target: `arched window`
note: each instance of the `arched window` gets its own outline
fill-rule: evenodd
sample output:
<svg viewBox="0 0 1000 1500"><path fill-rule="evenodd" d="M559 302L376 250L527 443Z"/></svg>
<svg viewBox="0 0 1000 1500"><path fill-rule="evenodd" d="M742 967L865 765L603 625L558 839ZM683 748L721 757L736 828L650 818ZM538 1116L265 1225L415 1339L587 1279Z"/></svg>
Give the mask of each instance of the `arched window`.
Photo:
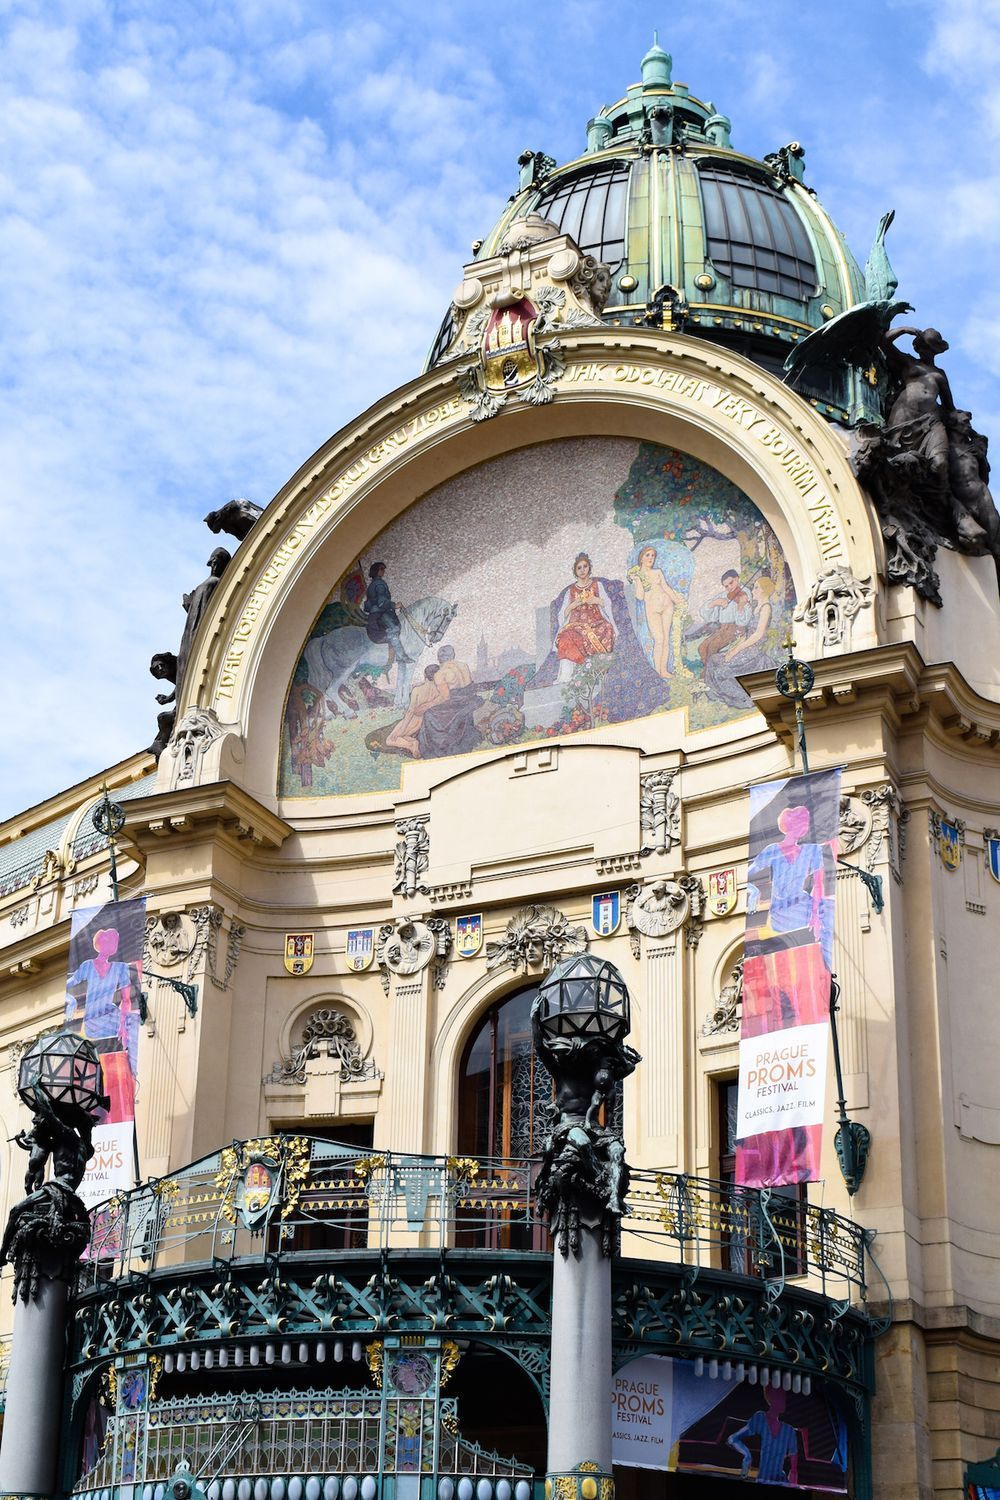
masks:
<svg viewBox="0 0 1000 1500"><path fill-rule="evenodd" d="M729 278L734 286L775 294L805 302L817 292L818 278L814 254L803 222L788 198L757 175L717 165L701 164L699 170L704 206L708 256L718 272Z"/></svg>
<svg viewBox="0 0 1000 1500"><path fill-rule="evenodd" d="M572 237L583 252L594 256L615 272L624 261L626 246L626 206L630 167L625 161L603 162L567 177L559 178L536 202L533 211L558 226L561 232Z"/></svg>
<svg viewBox="0 0 1000 1500"><path fill-rule="evenodd" d="M463 1056L459 1082L458 1148L461 1153L479 1157L524 1158L539 1154L547 1127L552 1093L552 1080L533 1052L529 1012L538 988L532 984L499 1001L484 1015L469 1041Z"/></svg>

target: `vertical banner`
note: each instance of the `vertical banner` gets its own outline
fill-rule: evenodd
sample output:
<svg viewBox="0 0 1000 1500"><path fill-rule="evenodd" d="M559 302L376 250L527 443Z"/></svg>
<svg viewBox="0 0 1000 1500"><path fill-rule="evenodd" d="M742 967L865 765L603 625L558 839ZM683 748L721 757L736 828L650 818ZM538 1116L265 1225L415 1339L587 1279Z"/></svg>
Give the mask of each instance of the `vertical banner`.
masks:
<svg viewBox="0 0 1000 1500"><path fill-rule="evenodd" d="M736 1181L743 1186L768 1187L817 1179L825 1102L841 772L837 768L750 787L750 828L737 1133Z"/></svg>
<svg viewBox="0 0 1000 1500"><path fill-rule="evenodd" d="M72 917L64 1028L86 1036L94 1045L101 1059L104 1091L110 1099L110 1107L93 1132L94 1153L78 1192L88 1208L135 1184L135 1102L145 920L145 898L76 911Z"/></svg>

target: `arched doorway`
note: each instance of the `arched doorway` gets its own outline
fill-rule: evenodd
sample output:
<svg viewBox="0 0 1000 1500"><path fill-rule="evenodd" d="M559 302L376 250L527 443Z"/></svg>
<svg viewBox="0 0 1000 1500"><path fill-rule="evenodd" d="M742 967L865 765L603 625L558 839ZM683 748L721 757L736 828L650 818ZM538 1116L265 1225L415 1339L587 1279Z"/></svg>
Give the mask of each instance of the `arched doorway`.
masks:
<svg viewBox="0 0 1000 1500"><path fill-rule="evenodd" d="M532 983L508 995L489 1008L473 1032L464 1051L459 1076L458 1125L458 1151L478 1158L525 1159L539 1154L548 1126L553 1081L535 1055L531 1035L530 1012L538 987Z"/></svg>

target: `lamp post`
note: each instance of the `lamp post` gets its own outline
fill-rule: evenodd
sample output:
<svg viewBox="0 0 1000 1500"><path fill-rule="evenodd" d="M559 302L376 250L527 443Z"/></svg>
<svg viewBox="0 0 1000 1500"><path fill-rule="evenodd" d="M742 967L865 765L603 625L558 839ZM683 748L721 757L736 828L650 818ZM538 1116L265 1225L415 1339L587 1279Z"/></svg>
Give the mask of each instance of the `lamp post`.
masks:
<svg viewBox="0 0 1000 1500"><path fill-rule="evenodd" d="M0 1264L13 1264L15 1315L4 1427L0 1456L0 1493L49 1497L55 1485L66 1330L65 1321L68 1282L90 1235L89 1213L76 1192L92 1153L91 1140L96 1114L110 1102L102 1092L101 1060L91 1042L69 1031L40 1037L24 1054L19 1067L18 1094L34 1115L32 1129L17 1133L16 1142L30 1154L25 1182L26 1197L12 1207L0 1251ZM46 1180L46 1167L51 1159L51 1176Z"/></svg>
<svg viewBox="0 0 1000 1500"><path fill-rule="evenodd" d="M640 1056L624 1042L631 1026L628 989L615 965L582 952L559 962L542 983L531 1012L535 1051L555 1082L553 1122L544 1144L536 1191L539 1208L547 1216L554 1241L549 1421L546 1494L549 1500L612 1500L611 1405L612 1356L611 1257L615 1250L628 1180L622 1137L609 1114L614 1087L635 1068Z"/></svg>

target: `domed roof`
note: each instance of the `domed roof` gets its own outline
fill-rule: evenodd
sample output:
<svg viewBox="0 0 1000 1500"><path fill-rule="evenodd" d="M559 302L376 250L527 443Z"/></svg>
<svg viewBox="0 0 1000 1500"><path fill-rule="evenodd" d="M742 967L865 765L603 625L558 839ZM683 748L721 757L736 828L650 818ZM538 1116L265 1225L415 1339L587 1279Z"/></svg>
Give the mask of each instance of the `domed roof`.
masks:
<svg viewBox="0 0 1000 1500"><path fill-rule="evenodd" d="M519 189L489 234L473 248L477 262L497 254L512 223L537 214L610 269L612 285L601 316L605 325L670 326L726 345L778 373L791 346L864 297L864 278L843 237L804 180L804 151L796 141L759 160L741 153L731 143L731 121L712 104L696 98L686 84L672 81L672 58L655 42L641 62L641 79L588 123L585 153L561 166L537 151L521 153ZM807 389L798 386L826 415L841 419L856 414L860 394L848 389L847 378L810 370ZM447 351L451 332L446 318L427 364L431 367Z"/></svg>

